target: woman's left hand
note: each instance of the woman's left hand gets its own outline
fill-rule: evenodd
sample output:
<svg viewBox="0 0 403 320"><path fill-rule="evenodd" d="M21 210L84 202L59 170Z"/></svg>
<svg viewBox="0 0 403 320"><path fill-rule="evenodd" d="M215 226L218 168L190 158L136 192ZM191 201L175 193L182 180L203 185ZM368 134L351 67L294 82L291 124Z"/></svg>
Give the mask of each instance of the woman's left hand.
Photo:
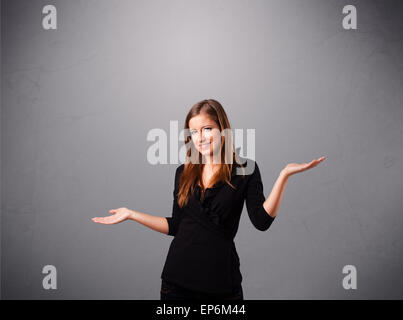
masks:
<svg viewBox="0 0 403 320"><path fill-rule="evenodd" d="M309 163L301 163L303 164L293 163L287 164L287 166L282 170L285 175L290 176L296 173L302 172L316 166L321 162L325 160L327 158L324 156L321 157L313 160Z"/></svg>

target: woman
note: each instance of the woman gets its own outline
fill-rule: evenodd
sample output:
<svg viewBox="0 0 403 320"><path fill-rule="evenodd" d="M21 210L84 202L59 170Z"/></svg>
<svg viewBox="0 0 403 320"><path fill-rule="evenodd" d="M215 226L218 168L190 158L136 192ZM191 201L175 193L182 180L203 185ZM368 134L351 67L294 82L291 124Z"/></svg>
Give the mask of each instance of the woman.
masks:
<svg viewBox="0 0 403 320"><path fill-rule="evenodd" d="M185 121L185 144L187 148L186 161L176 169L174 186L172 215L167 217L154 216L126 208L110 210L111 216L93 218L94 223L113 224L129 219L136 221L156 231L173 236L161 276L162 280L160 295L161 300L205 299L243 300L242 281L239 258L233 240L237 232L241 213L245 201L250 220L257 229L263 231L268 229L276 217L287 181L291 175L317 166L325 157L301 164L291 163L282 169L268 198L264 197L260 172L256 161L240 159L234 151L230 126L226 113L218 101L211 99L198 102L190 110Z"/></svg>

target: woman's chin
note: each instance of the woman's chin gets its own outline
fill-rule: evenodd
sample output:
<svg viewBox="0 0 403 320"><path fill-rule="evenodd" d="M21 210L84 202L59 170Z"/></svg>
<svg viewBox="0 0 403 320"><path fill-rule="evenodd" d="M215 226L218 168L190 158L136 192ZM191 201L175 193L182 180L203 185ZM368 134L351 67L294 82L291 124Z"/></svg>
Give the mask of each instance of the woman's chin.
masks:
<svg viewBox="0 0 403 320"><path fill-rule="evenodd" d="M198 151L202 154L203 157L207 158L207 157L211 158L215 156L214 155L213 151L204 150L200 150L202 151ZM214 160L213 158L213 161L220 161L218 160ZM220 157L217 158L220 159Z"/></svg>
<svg viewBox="0 0 403 320"><path fill-rule="evenodd" d="M199 152L204 156L210 156L211 155L211 151L207 150L200 150Z"/></svg>

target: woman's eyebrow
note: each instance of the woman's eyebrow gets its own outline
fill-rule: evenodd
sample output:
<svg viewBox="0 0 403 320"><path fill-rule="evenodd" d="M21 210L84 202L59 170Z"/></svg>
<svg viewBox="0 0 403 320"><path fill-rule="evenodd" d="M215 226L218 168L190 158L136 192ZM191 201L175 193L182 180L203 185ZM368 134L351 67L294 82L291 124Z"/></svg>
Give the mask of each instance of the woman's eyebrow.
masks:
<svg viewBox="0 0 403 320"><path fill-rule="evenodd" d="M200 128L209 127L214 126L211 124L210 125L206 125ZM191 130L196 130L193 128L188 128Z"/></svg>

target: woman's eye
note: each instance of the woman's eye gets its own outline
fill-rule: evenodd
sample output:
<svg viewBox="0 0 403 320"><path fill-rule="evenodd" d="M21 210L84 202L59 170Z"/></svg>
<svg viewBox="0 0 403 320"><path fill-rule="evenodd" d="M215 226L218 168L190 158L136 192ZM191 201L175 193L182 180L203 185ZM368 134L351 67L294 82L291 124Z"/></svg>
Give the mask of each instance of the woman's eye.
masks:
<svg viewBox="0 0 403 320"><path fill-rule="evenodd" d="M192 135L197 134L197 131L195 130L191 130L193 131L190 131L191 136ZM207 128L203 128L203 130L211 131L213 129L210 127L205 127Z"/></svg>

